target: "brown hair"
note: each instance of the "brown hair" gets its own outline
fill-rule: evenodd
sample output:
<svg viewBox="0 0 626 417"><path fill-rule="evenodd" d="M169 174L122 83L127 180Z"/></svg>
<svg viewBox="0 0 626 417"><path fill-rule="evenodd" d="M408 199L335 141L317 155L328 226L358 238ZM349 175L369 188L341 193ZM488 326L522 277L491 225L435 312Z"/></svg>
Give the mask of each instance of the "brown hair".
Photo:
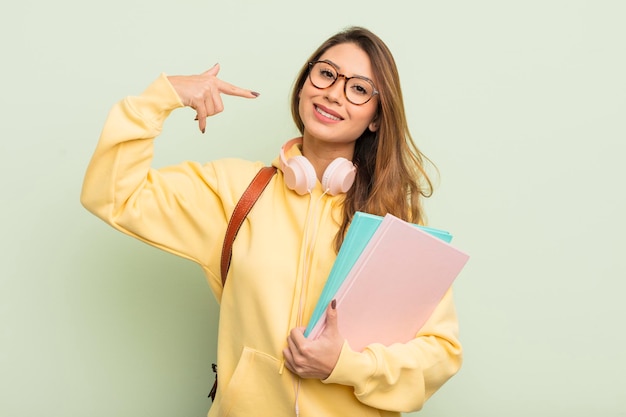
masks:
<svg viewBox="0 0 626 417"><path fill-rule="evenodd" d="M376 120L378 128L374 133L367 128L356 142L353 160L357 167L356 181L346 195L343 206L343 220L335 241L335 246L338 251L355 211L361 211L382 216L388 213L414 223L425 223L422 205L422 197L431 197L433 189L432 183L424 168L424 162L429 161L416 146L409 132L396 63L389 49L381 39L370 31L361 27L350 27L330 37L314 52L299 72L291 96L291 110L293 119L299 131L303 134L304 127L299 111L299 93L308 77L308 63L319 59L328 49L339 44L352 43L362 49L369 57L379 93Z"/></svg>

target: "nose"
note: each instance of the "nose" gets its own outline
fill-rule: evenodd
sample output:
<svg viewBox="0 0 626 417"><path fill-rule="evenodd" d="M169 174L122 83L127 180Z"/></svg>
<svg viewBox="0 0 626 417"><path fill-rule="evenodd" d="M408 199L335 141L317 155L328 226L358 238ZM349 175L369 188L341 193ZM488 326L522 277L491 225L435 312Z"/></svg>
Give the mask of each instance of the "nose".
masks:
<svg viewBox="0 0 626 417"><path fill-rule="evenodd" d="M325 89L326 97L331 101L338 103L342 101L345 97L345 84L346 80L344 74L338 74L337 78L333 84Z"/></svg>

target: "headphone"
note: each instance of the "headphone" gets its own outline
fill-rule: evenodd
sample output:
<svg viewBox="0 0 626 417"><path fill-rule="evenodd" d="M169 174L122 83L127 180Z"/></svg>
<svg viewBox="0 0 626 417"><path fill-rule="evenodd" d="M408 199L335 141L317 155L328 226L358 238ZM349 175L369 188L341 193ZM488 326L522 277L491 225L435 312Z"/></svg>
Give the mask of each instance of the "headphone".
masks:
<svg viewBox="0 0 626 417"><path fill-rule="evenodd" d="M281 167L287 187L300 195L308 194L315 186L317 178L315 170L311 163L304 156L299 155L286 159L285 154L285 150L290 148L295 144L302 144L302 138L296 138L289 141L282 146L280 150L280 157ZM352 162L340 156L331 162L323 174L321 183L324 191L331 195L335 195L347 192L353 184L356 174L356 167Z"/></svg>

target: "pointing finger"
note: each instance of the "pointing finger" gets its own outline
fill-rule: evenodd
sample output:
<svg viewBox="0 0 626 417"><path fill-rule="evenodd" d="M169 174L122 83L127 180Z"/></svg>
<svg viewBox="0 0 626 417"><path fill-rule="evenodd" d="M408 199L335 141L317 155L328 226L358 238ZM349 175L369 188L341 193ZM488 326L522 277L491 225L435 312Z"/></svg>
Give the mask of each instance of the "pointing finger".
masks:
<svg viewBox="0 0 626 417"><path fill-rule="evenodd" d="M224 81L218 79L218 88L220 92L227 95L236 96L247 98L257 98L260 94L256 92L246 89L241 88Z"/></svg>

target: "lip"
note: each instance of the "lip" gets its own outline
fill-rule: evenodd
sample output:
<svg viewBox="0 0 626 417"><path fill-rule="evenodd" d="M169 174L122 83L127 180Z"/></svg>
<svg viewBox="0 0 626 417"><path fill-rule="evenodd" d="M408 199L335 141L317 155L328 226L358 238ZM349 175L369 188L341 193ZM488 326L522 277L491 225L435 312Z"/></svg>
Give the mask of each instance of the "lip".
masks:
<svg viewBox="0 0 626 417"><path fill-rule="evenodd" d="M314 112L317 118L324 121L329 122L338 122L344 120L344 118L338 113L324 106L316 104L314 104ZM329 114L339 119L340 120L337 120L331 119L321 114L317 111L318 108L324 112Z"/></svg>

